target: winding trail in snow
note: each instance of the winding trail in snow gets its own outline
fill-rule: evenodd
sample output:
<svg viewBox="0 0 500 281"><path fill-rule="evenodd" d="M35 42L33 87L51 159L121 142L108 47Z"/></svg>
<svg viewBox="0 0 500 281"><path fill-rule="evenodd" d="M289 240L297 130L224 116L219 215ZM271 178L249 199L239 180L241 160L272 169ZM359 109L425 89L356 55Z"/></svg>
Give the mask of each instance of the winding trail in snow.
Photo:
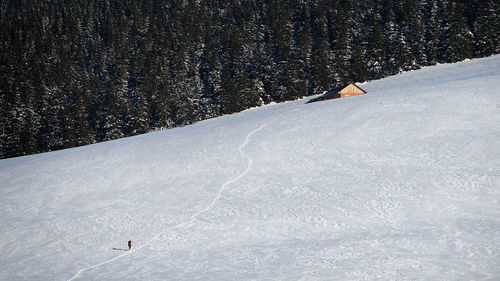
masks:
<svg viewBox="0 0 500 281"><path fill-rule="evenodd" d="M253 165L253 159L248 156L244 153L243 148L249 143L250 139L253 135L261 130L270 123L267 123L262 125L258 128L250 132L246 137L244 142L239 146L238 151L243 157L247 159L247 168L241 173L236 177L225 182L218 191L216 195L212 201L207 205L207 207L199 211L193 215L188 220L173 226L165 228L160 232L155 235L139 247L135 248L115 257L98 264L93 265L80 269L74 276L66 281L71 281L76 279L79 275L85 271L105 265L111 263L116 260L131 254L135 252L140 250L162 235L168 230L181 228L192 223L196 220L198 216L212 209L215 204L219 201L225 189L230 185L236 182L245 176L251 169Z"/></svg>

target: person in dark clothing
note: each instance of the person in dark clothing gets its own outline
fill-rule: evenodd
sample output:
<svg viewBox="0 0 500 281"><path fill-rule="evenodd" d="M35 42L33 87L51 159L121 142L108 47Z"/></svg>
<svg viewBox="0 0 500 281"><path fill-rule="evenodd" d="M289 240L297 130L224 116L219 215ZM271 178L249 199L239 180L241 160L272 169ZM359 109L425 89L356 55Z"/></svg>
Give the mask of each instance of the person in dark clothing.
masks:
<svg viewBox="0 0 500 281"><path fill-rule="evenodd" d="M131 240L129 240L128 243L129 250L130 250L132 245Z"/></svg>

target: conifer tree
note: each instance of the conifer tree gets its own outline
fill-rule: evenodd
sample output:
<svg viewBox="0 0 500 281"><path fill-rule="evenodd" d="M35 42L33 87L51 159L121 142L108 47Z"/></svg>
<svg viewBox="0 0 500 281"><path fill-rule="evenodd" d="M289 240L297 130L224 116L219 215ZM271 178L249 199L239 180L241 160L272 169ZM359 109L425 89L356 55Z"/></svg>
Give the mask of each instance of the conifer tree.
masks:
<svg viewBox="0 0 500 281"><path fill-rule="evenodd" d="M373 21L370 32L368 33L367 44L368 46L372 46L367 49L367 59L366 67L369 73L369 79L378 79L384 76L386 57L384 42L383 33L379 11L378 7L374 7L374 13L369 17L373 18Z"/></svg>
<svg viewBox="0 0 500 281"><path fill-rule="evenodd" d="M440 24L441 26L440 18L439 7L436 0L427 0L423 7L424 11L423 15L425 24L425 40L426 44L425 51L425 55L428 61L423 65L432 65L437 63L438 59L440 43L441 31Z"/></svg>
<svg viewBox="0 0 500 281"><path fill-rule="evenodd" d="M309 94L319 94L329 89L333 80L332 77L332 70L333 64L330 44L328 39L327 26L327 20L325 12L322 7L323 1L319 0L318 2L314 1L310 2L311 32L312 37L311 44L311 52L314 54L311 58L311 66L309 80Z"/></svg>
<svg viewBox="0 0 500 281"><path fill-rule="evenodd" d="M392 1L386 1L384 5L384 12L383 16L385 24L384 29L386 52L386 70L388 74L395 74L405 70L410 70L414 63L414 58L410 51L406 37L401 33L399 24L397 24L393 6L391 5Z"/></svg>
<svg viewBox="0 0 500 281"><path fill-rule="evenodd" d="M403 0L401 4L401 20L402 32L408 41L407 45L414 60L410 62L410 67L415 70L418 66L423 65L427 62L427 59L425 50L426 46L425 41L425 25L423 19L422 9L415 0Z"/></svg>
<svg viewBox="0 0 500 281"><path fill-rule="evenodd" d="M463 6L458 0L451 0L446 3L445 9L443 31L442 45L441 48L442 60L448 62L456 62L472 56L473 50L473 38L472 33L466 23L463 13L464 13Z"/></svg>
<svg viewBox="0 0 500 281"><path fill-rule="evenodd" d="M476 17L473 25L475 37L475 47L474 45L475 55L480 56L480 57L500 52L500 4L498 1L490 0L485 0L481 1L478 1L478 5Z"/></svg>

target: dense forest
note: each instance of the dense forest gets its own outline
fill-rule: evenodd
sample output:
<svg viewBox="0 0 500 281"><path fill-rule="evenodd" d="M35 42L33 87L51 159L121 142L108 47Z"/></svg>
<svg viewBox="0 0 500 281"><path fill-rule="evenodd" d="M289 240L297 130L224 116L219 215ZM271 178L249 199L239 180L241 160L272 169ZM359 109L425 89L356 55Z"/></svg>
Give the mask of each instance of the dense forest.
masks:
<svg viewBox="0 0 500 281"><path fill-rule="evenodd" d="M0 5L0 158L10 157L67 148L139 134L154 130L186 125L201 120L235 112L267 103L291 100L320 93L339 83L368 81L433 64L453 62L500 53L500 3L496 0L260 0L72 0L1 0Z"/></svg>

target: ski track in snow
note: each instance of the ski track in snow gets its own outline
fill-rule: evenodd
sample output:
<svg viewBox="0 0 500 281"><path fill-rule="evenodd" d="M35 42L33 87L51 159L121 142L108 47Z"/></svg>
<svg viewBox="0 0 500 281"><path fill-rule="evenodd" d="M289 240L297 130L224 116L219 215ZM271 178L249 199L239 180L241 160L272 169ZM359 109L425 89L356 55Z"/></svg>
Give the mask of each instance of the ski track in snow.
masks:
<svg viewBox="0 0 500 281"><path fill-rule="evenodd" d="M79 275L85 271L105 265L113 262L119 259L129 255L151 244L151 242L158 238L168 230L181 228L194 222L198 216L211 210L216 203L218 202L227 186L236 182L242 178L251 170L253 163L253 159L248 156L244 153L243 148L248 144L250 139L253 135L261 130L270 123L267 123L262 125L258 128L250 132L246 137L244 142L239 146L238 151L243 157L247 159L247 167L241 174L236 177L225 182L218 191L216 195L212 201L207 205L207 207L199 211L192 216L188 220L173 226L164 229L160 232L155 235L146 242L140 246L115 257L98 264L93 265L80 269L74 276L66 281L71 281L76 279Z"/></svg>

